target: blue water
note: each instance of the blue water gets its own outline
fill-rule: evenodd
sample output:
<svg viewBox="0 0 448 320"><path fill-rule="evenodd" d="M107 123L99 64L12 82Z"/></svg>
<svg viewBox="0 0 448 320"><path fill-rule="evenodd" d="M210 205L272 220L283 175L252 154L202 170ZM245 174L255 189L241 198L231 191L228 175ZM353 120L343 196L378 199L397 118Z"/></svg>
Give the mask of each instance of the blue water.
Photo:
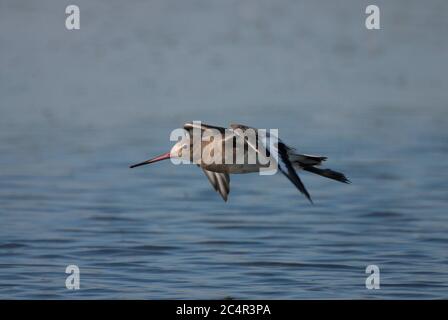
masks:
<svg viewBox="0 0 448 320"><path fill-rule="evenodd" d="M316 298L437 299L448 297L448 124L447 2L443 1L376 1L382 10L382 30L368 32L364 27L365 2L281 1L81 1L81 31L68 31L64 29L65 5L53 1L0 3L0 286L1 299L112 299L221 298L303 299ZM130 170L128 165L170 150L169 132L193 119L224 126L234 121L262 128L278 128L281 139L305 153L328 155L328 167L347 173L353 184L346 185L308 174L301 175L316 204L311 206L283 176L232 175L230 198L226 204L212 189L203 173L194 166L175 166L168 162ZM72 291L65 288L65 268L74 263L81 271L80 290ZM380 268L380 290L365 289L365 268L372 263Z"/></svg>

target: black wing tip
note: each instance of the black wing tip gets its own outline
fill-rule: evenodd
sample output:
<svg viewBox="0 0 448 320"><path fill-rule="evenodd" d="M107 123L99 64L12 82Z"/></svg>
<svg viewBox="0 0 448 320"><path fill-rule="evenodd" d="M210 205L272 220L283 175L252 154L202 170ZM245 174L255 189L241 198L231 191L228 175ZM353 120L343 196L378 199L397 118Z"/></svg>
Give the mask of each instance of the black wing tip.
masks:
<svg viewBox="0 0 448 320"><path fill-rule="evenodd" d="M313 203L313 202L309 193L297 173L294 169L288 157L287 150L288 152L288 146L281 142L279 142L278 147L280 155L280 158L286 167L287 171L287 172L284 171L280 165L279 167L280 171L288 178L301 193L305 195L305 197L311 202L309 203Z"/></svg>
<svg viewBox="0 0 448 320"><path fill-rule="evenodd" d="M314 203L309 193L305 187L304 186L304 191L302 192L308 200L310 203L310 204L314 205Z"/></svg>
<svg viewBox="0 0 448 320"><path fill-rule="evenodd" d="M223 200L223 201L227 203L228 199L228 192L227 194L225 193L221 193L219 189L215 191L220 195Z"/></svg>
<svg viewBox="0 0 448 320"><path fill-rule="evenodd" d="M347 184L352 184L351 180L348 179L344 174L340 173L338 174L340 175L336 178L334 178L334 180Z"/></svg>
<svg viewBox="0 0 448 320"><path fill-rule="evenodd" d="M307 198L312 206L313 205L315 204L313 200L312 201L311 197L308 198L307 196Z"/></svg>

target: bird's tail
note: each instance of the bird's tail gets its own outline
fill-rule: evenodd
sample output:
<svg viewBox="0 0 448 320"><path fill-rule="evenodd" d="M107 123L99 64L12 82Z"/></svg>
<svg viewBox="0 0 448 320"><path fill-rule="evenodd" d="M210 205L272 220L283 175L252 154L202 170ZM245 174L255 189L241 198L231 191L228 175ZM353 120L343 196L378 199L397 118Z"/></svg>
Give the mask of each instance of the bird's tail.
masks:
<svg viewBox="0 0 448 320"><path fill-rule="evenodd" d="M329 169L324 169L318 168L311 166L305 166L307 167L303 167L303 170L317 174L324 177L345 183L350 183L350 180L342 173Z"/></svg>
<svg viewBox="0 0 448 320"><path fill-rule="evenodd" d="M350 183L350 181L343 173L339 172L329 169L323 169L315 167L321 165L321 163L327 159L326 157L301 154L290 154L289 156L290 160L293 164L295 166L306 171L311 172L318 175L344 183Z"/></svg>
<svg viewBox="0 0 448 320"><path fill-rule="evenodd" d="M288 157L291 162L292 163L298 166L302 167L306 166L321 165L321 163L327 159L327 158L328 157L303 154L288 153Z"/></svg>

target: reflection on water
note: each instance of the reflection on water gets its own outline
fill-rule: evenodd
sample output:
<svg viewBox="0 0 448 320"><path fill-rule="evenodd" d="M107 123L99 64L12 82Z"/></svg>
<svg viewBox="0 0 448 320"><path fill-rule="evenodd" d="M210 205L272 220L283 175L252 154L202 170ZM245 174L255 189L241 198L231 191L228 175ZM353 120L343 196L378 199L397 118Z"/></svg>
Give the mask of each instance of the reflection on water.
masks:
<svg viewBox="0 0 448 320"><path fill-rule="evenodd" d="M147 298L447 298L448 289L448 226L447 203L448 171L446 156L448 149L446 71L446 20L440 14L448 10L446 2L430 5L417 2L403 10L397 3L380 2L386 25L380 33L367 32L359 15L364 10L358 1L346 1L343 5L312 1L298 3L285 0L274 3L254 1L192 1L136 1L132 7L115 0L107 8L100 2L80 1L82 28L77 34L64 31L59 8L47 0L41 6L5 4L0 12L1 75L0 136L0 298ZM303 173L303 179L316 203L312 207L283 176L232 175L230 201L225 204L211 188L204 174L194 166L173 166L169 162L130 171L127 165L170 149L169 131L193 119L223 126L233 121L264 128L279 128L281 138L303 152L329 156L328 166L346 173L354 184L346 185ZM65 288L65 266L76 263L81 270L81 291L70 291ZM365 267L371 263L381 267L381 290L365 290ZM29 24L18 24L25 15ZM417 14L422 24L414 23Z"/></svg>

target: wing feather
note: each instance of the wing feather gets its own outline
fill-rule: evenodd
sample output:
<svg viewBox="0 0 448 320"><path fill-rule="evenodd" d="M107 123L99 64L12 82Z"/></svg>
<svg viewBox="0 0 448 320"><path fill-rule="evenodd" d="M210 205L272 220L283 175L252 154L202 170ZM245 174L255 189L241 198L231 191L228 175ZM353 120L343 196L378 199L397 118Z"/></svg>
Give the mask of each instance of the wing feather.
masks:
<svg viewBox="0 0 448 320"><path fill-rule="evenodd" d="M227 201L229 192L230 192L230 177L228 173L220 173L207 170L206 170L202 168L202 169L213 187L222 197L225 201Z"/></svg>
<svg viewBox="0 0 448 320"><path fill-rule="evenodd" d="M292 182L301 193L305 195L308 200L312 203L313 203L311 197L306 188L297 174L290 161L288 157L288 150L289 148L284 144L279 142L278 147L281 161L286 168L286 173L285 171L279 163L279 168L282 173Z"/></svg>
<svg viewBox="0 0 448 320"><path fill-rule="evenodd" d="M195 121L193 122L189 122L184 124L184 129L188 131L194 129L194 128L202 130L213 129L217 130L222 133L225 133L225 128L216 126L208 125L201 122L197 122Z"/></svg>

